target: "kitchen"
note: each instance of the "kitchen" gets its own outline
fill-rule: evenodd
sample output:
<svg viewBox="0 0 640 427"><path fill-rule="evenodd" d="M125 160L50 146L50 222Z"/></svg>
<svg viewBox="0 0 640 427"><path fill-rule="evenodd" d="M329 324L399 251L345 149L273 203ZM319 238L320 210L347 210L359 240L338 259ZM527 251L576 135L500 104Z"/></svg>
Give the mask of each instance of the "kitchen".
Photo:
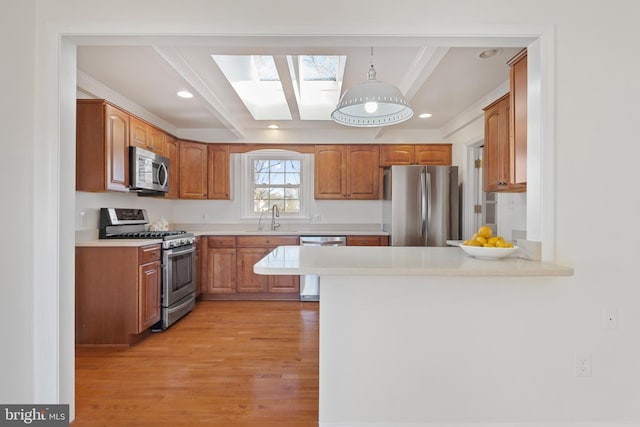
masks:
<svg viewBox="0 0 640 427"><path fill-rule="evenodd" d="M286 55L288 63L298 62L299 76L289 81L276 69L274 60L282 61L284 55L220 55L213 39L210 47L188 56L193 48L181 47L181 56L188 58L190 69L198 70L200 81L214 81L206 69L198 69L196 59L210 56L223 71L228 70L226 86L219 82L211 87L221 96L232 86L253 117L259 117L229 130L246 133L257 132L267 124L279 123L272 143L232 144L179 139L141 118L145 106L159 112L173 108L176 112L164 118L176 122L194 121L196 129L179 129L175 132L223 133L221 129L204 130L194 117L205 115L194 105L183 110L172 105L181 101L174 93L176 89L194 86L189 76L155 77L162 84L154 83L144 67L162 68L148 47L121 48L86 45L78 49L77 160L76 207L82 230L76 232L78 245L96 237L96 218L100 212L100 238L105 238L105 229L120 224L150 225L157 213L152 210L138 210L141 197L114 200L111 195L130 192L137 196L161 194L163 201L173 207L183 199L201 199L190 206L190 212L201 212L202 217L185 223L174 212L169 218L172 228L199 232L198 279L195 295L205 299L292 298L297 291L298 283L280 284L276 295L266 295L267 286L253 284L261 279L246 271L258 258L256 248L272 248L268 241L244 242L245 237L211 238L224 229L230 236L247 231L262 232L262 218L270 207L279 216L278 231L291 233L290 241L281 236L279 244L297 244L296 235L330 234L346 236L346 244L353 245L353 236L384 236L381 211L383 169L386 183L393 166L412 164L439 166L452 165L451 143L385 144L328 144L282 144L298 132L311 140L322 128L344 142L343 129L358 138L397 139L393 131L416 138L438 133L437 129L425 128L431 119L418 117L390 127L338 127L328 119L339 98L341 84L358 81L357 70L366 68L366 62L352 65L362 47L313 47L313 51L334 51L345 55ZM391 56L394 63L399 62L396 51L401 51L404 63L422 63L422 69L432 69L428 78L413 71L415 82L406 84L414 94L416 111L433 111L436 125L453 128L450 123L460 115L460 106L467 108L475 121L482 121L482 112L473 106L480 102L490 103L513 85L511 57L527 52L521 48L418 48L377 48L378 57ZM302 79L298 88L306 94L288 101L290 110L298 110L301 120L277 121L279 111L270 104L279 91L269 94L268 102L248 97L238 89L249 84L254 92L265 91L275 82L283 89ZM428 245L444 246L447 239L459 239L462 227L458 218L462 206L457 201L450 214L455 220L450 232ZM156 185L144 194L136 181L148 174L138 169L144 164L154 165L148 176L157 174L167 187ZM77 276L78 305L94 306L86 292L92 269L86 269L86 276ZM287 176L287 188L268 188L268 200L253 200L264 188L255 188L257 182L282 179ZM333 95L307 112L309 99L318 99L317 90ZM330 200L340 221L326 218L322 204ZM228 216L222 218L208 211L212 198ZM296 170L283 175L278 170L285 157ZM87 331L89 320L78 312L76 322L85 326L76 332ZM460 169L455 167L452 194L457 195ZM235 98L224 101L229 110L242 110ZM136 103L122 95L138 87ZM272 172L257 172L257 167L270 161ZM511 237L513 233L501 223L497 232ZM268 52L274 47L253 46L251 52ZM95 153L106 152L106 179L101 171L105 160ZM238 81L238 75L258 74L258 78ZM440 92L437 102L428 95L436 86ZM79 249L76 255L96 253L99 249ZM109 343L78 338L77 344ZM104 125L102 116L107 116L106 137L98 132ZM92 284L102 290L110 280L102 274L105 283ZM99 209L85 207L85 201L104 206ZM167 47L153 48L166 57ZM311 48L297 47L288 51L305 52ZM221 274L228 283L221 283L215 276ZM237 274L233 270L234 258L238 258ZM283 199L291 191L295 199ZM115 105L111 99L120 99L121 105ZM397 188L398 194L412 190ZM370 68L374 69L373 47ZM521 138L526 151L526 134ZM109 237L119 237L114 229ZM173 89L165 90L169 80ZM225 267L216 265L224 259ZM510 193L498 194L507 199Z"/></svg>
<svg viewBox="0 0 640 427"><path fill-rule="evenodd" d="M594 46L603 47L607 45L600 40L595 40L595 36L590 36L586 28L581 24L573 19L574 18L573 11L569 12L567 9L557 5L557 9L552 9L550 8L544 12L548 12L551 11L552 20L555 19L557 21L559 30L565 30L569 31L574 30L578 30L580 35L588 40L590 42L584 44L568 40L565 38L558 38L558 50L563 52L559 55L558 64L558 76L559 74L558 87L563 89L558 91L558 97L557 112L554 111L552 104L545 104L545 109L551 106L551 111L547 113L553 121L554 116L558 119L558 138L562 140L562 144L559 144L555 152L556 160L560 166L566 166L567 169L572 169L572 173L577 173L576 177L569 177L563 168L556 169L552 167L545 166L545 177L549 177L552 181L551 183L543 182L542 185L546 191L541 192L544 195L549 194L546 190L551 188L551 195L553 195L555 190L560 196L569 196L569 199L561 197L554 203L553 197L551 200L547 200L545 195L545 203L543 204L545 215L555 217L558 224L558 231L555 230L553 226L551 228L547 227L538 227L537 233L546 237L542 239L543 243L548 240L549 244L553 245L555 250L560 259L566 259L568 258L573 260L573 256L569 254L571 249L580 249L575 252L580 253L584 257L586 257L586 261L582 261L579 265L586 272L595 270L593 279L587 279L584 277L580 276L580 282L588 284L590 286L582 287L578 287L578 289L583 289L587 293L588 297L579 297L580 301L592 302L592 304L580 305L577 307L571 303L576 297L574 292L567 292L567 290L561 287L554 287L553 290L549 289L549 293L555 296L548 301L551 305L547 305L545 310L548 318L551 324L562 325L561 330L569 333L569 336L575 337L576 342L564 344L560 341L558 337L565 334L559 333L552 333L550 337L553 342L555 350L553 351L553 355L550 355L544 359L547 366L556 366L556 364L551 361L556 358L563 359L566 355L570 359L572 358L576 347L586 347L587 351L590 351L602 358L600 360L600 364L604 363L606 367L609 366L612 356L608 353L603 353L601 347L595 343L594 339L588 331L596 327L597 325L590 324L590 328L586 326L587 322L584 327L578 326L582 324L581 319L593 319L593 313L600 313L600 309L591 306L601 307L602 301L607 304L611 304L621 308L623 312L628 313L632 313L631 308L634 306L632 302L634 294L632 290L624 290L619 287L615 287L612 289L617 289L624 297L623 298L615 297L616 293L610 293L602 291L597 287L595 282L598 278L602 278L602 274L594 267L589 267L589 260L595 264L600 265L597 261L593 262L594 255L597 254L597 259L606 261L608 263L612 263L617 266L619 265L619 260L612 258L612 255L609 255L609 251L599 250L595 248L579 248L574 244L570 243L573 237L577 237L582 230L580 229L586 229L587 224L589 224L588 218L592 218L596 221L596 217L587 216L586 218L576 220L575 209L569 208L566 212L561 208L566 207L570 200L572 200L580 206L582 205L580 201L583 196L580 190L576 191L573 188L581 188L578 186L572 186L568 185L577 181L585 180L589 182L588 176L585 171L583 171L579 165L571 165L571 164L567 157L568 153L567 151L569 147L574 147L578 144L572 144L572 142L567 142L579 139L583 141L593 141L595 147L596 136L603 136L601 131L597 130L600 128L590 129L596 131L592 134L582 130L578 135L570 135L571 133L566 129L567 125L575 125L582 124L582 120L577 118L574 113L567 112L567 104L570 105L569 109L574 109L578 112L582 112L583 108L577 100L572 100L575 99L582 100L580 93L576 86L579 83L586 83L585 78L574 72L579 63L581 66L584 62L579 59L583 57L578 55L584 54L586 58L588 56L584 46L590 46L591 49ZM540 416L546 419L559 420L561 421L567 419L586 419L590 420L605 419L609 419L616 418L611 414L626 414L626 418L633 418L637 413L624 404L629 402L629 397L634 395L633 390L625 387L617 393L613 393L618 399L618 403L608 400L601 414L595 414L596 408L600 406L596 404L590 405L586 405L591 409L587 409L587 413L583 415L579 415L579 411L576 405L579 398L562 397L561 395L563 390L567 392L566 396L572 395L574 393L583 398L583 401L596 402L596 394L593 389L597 385L602 384L604 379L609 379L618 378L617 374L608 371L604 372L600 372L600 376L596 376L588 382L576 383L574 378L560 379L558 378L564 378L560 375L565 371L559 367L554 376L555 380L549 379L549 380L554 386L552 388L558 392L548 392L561 401L566 401L564 406L567 412L563 413L555 412L549 409ZM605 336L606 332L599 332L595 335L599 336L602 335L602 338L608 340L613 340L623 346L623 348L629 350L626 352L621 351L621 352L615 354L627 354L631 355L634 354L636 347L627 338L634 330L636 326L631 315L629 314L628 321L624 329L620 329L616 331L615 336L610 334ZM27 210L35 212L35 222L40 225L35 227L35 230L45 231L52 223L56 223L57 221L56 217L48 217L49 219L43 221L43 219L38 212L47 212L47 215L56 209L40 209L41 205L47 203L47 198L43 199L39 199L32 204L27 202L27 205L36 209ZM632 275L628 275L624 272L629 272L628 267L620 266L619 268L611 269L607 268L607 272L615 278L619 278L621 283L622 283ZM41 263L48 263L45 256L37 256L38 262L34 261L36 266L40 266L35 270L34 282L39 284L42 279L43 272ZM437 19L442 19L446 22L450 22L441 15L445 12L437 9L434 11L430 11L432 14L427 13L422 16L421 19L425 19L435 25ZM40 311L37 309L40 307L45 307L47 306L42 304L41 298L50 299L45 297L48 295L45 290L44 296L39 290L37 294L36 305L36 309L38 313L43 313L38 316L48 316L48 310ZM514 20L517 22L522 22L522 19L518 17L515 13L510 13L505 11L499 14L500 18L504 22L508 22ZM596 14L606 18L610 13L602 8L596 8L596 10L584 11L588 16L597 19ZM38 10L38 19L46 21L52 16L56 16L56 11L48 10ZM611 32L612 35L599 35L599 37L603 37L603 40L613 41L613 40L618 32L618 26L611 25L607 27ZM483 13L474 6L470 8L475 12L473 18L474 22L479 19L484 22L488 19L486 13ZM614 130L614 135L621 138L612 138L615 140L621 141L626 139L628 129L624 128L618 130ZM39 249L35 249L37 255L46 255L46 251L45 248L57 247L57 245L46 244L48 245L37 245ZM547 23L547 21L540 12L536 12L532 7L525 7L528 12L542 21ZM50 185L54 185L55 180L48 181L40 179L40 174L43 174L46 169L44 168L37 169L36 178L37 182L50 182ZM604 76L603 66L596 66L594 70L591 66L591 72L594 73L600 77ZM576 52L572 57L574 64L568 64L566 60L563 60L568 51ZM629 372L634 376L637 374L636 370L631 367L631 364L627 365L627 356L622 356L623 361L622 362L625 366L629 366ZM44 150L35 150L47 159L50 148L45 145ZM470 22L472 18L461 12L453 14L457 16L462 16L462 20L465 22ZM539 331L543 330L545 334L549 332L550 325L543 326L539 325L533 329ZM38 384L51 384L47 378L50 378L46 375L40 378ZM53 328L52 322L35 322L35 324L40 325L38 328L42 328L46 325L52 325ZM9 171L17 172L16 176L23 176L23 173L11 166L10 167ZM567 315L567 306L569 311L571 320L563 321L563 315ZM521 415L527 412L523 410L517 418L532 419L532 418L525 415ZM68 196L63 193L62 197L62 205L68 204L69 200L64 199ZM38 237L39 241L42 239L49 239L46 234L40 234L36 232L35 234L43 237ZM42 366L47 366L52 363L56 363L53 361L47 361L41 360ZM81 9L76 12L79 16L83 14L88 15L88 11L84 10ZM594 160L598 160L593 156L597 156L598 154L594 152L593 154L589 153L587 157ZM64 224L69 225L63 221L63 230L70 228L71 234L73 234L74 226L67 228ZM509 299L509 304L513 304L517 300L515 295ZM551 153L545 151L545 156L549 156L554 157L553 149ZM60 274L64 275L68 268L68 266L62 269ZM34 313L34 309L26 309L24 313ZM37 45L42 49L45 43L39 41ZM21 224L28 219L23 220L16 218L17 219L16 223ZM572 75L572 81L568 81L566 76L567 74ZM599 85L596 88L598 95L602 95ZM619 168L615 174L623 174L622 177L624 177L624 172L621 172ZM18 246L19 253L23 253L22 245ZM529 361L532 359L523 354L522 357ZM49 104L45 109L53 108L54 110L58 107L53 107ZM36 342L41 342L37 345L47 345L42 341L36 340ZM38 127L38 132L44 133L42 127ZM625 16L619 16L618 19L625 21ZM39 74L38 73L38 79L47 80ZM22 367L27 362L18 363L18 366ZM38 390L48 390L48 387L40 388L37 387ZM529 198L527 205L527 209L530 209L529 205L531 201ZM604 52L605 55L611 55L603 49L601 53ZM56 191L54 190L51 197L55 198ZM570 286L570 291L576 290L574 286ZM26 395L26 391L18 394L20 396ZM43 58L42 60L56 62L50 59ZM44 122L40 121L41 125L49 122L46 119ZM621 242L621 248L628 246ZM67 206L73 206L72 200ZM607 284L612 283L612 281L607 279ZM613 251L619 255L620 257L620 251ZM160 213L164 216L169 216L169 214ZM53 268L53 272L56 274L57 269ZM396 27L396 30L402 32L400 28ZM145 203L155 203L151 201L145 201ZM540 358L540 354L536 354L536 358ZM30 28L33 28L36 24L32 24ZM547 212L547 208L551 210L551 213ZM447 10L446 13L451 13L451 10ZM20 32L19 30L17 31L23 35L24 31ZM613 58L612 56L608 56L609 60ZM592 127L590 123L587 127L588 128ZM49 271L48 266L44 271ZM529 215L527 215L527 221L529 221ZM527 227L528 233L531 228ZM50 87L45 84L43 87ZM56 372L57 368L51 371ZM11 28L16 28L14 24ZM56 99L54 95L51 99ZM45 187L40 187L43 191ZM626 218L625 213L622 218ZM622 259L624 259L624 254L622 254ZM624 158L623 162L628 161ZM573 217L569 220L568 216ZM63 356L62 361L66 360ZM533 419L538 419L540 418L533 417ZM553 62L553 57L551 57L551 61ZM569 213L571 212L575 213L572 215ZM523 5L527 5L527 3L523 3ZM51 75L55 75L54 71ZM624 101L622 105L626 105ZM593 124L594 128L597 124ZM20 140L25 138L17 138ZM62 179L66 179L64 175ZM25 199L17 199L21 201ZM74 215L66 217L70 218ZM571 224L575 222L575 226ZM575 281L571 281L572 285ZM62 301L66 300L62 297ZM413 21L415 26L416 21ZM568 188L571 187L571 192ZM557 208L553 209L555 205ZM64 155L62 158L66 158ZM62 370L64 373L65 369ZM616 43L611 43L612 45ZM547 174L548 171L550 175Z"/></svg>

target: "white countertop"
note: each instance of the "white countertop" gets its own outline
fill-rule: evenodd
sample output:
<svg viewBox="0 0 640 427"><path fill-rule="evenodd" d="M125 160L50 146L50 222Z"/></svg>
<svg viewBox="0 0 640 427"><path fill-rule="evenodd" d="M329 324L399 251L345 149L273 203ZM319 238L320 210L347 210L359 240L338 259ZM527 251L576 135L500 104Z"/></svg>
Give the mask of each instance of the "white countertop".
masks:
<svg viewBox="0 0 640 427"><path fill-rule="evenodd" d="M526 277L535 276L572 276L574 269L549 263L531 261L512 257L494 260L476 259L467 255L457 247L317 247L280 246L254 265L254 273L269 275L330 275L353 276L360 275L415 276L481 276L485 277L500 276Z"/></svg>
<svg viewBox="0 0 640 427"><path fill-rule="evenodd" d="M235 235L239 236L248 235L272 235L295 236L335 236L358 235L385 236L390 234L387 232L371 230L351 230L345 229L323 230L280 230L276 231L266 230L261 231L254 229L246 230L232 229L224 230L217 229L213 230L203 230L191 231L197 236L220 235Z"/></svg>
<svg viewBox="0 0 640 427"><path fill-rule="evenodd" d="M159 244L163 243L161 239L98 239L94 240L84 241L80 242L76 242L76 247L141 247L149 245Z"/></svg>

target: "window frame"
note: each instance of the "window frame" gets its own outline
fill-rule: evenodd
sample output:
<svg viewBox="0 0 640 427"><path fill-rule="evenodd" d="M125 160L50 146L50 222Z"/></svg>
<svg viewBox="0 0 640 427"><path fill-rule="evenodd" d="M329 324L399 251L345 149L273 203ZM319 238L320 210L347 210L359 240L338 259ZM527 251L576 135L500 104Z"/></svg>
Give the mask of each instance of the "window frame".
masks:
<svg viewBox="0 0 640 427"><path fill-rule="evenodd" d="M312 196L311 179L311 155L288 150L276 149L266 149L248 152L241 155L242 173L242 187L240 192L242 200L242 217L249 219L257 219L262 215L253 211L254 199L253 164L254 160L296 160L300 161L300 213L280 212L281 217L296 219L309 219L309 201Z"/></svg>

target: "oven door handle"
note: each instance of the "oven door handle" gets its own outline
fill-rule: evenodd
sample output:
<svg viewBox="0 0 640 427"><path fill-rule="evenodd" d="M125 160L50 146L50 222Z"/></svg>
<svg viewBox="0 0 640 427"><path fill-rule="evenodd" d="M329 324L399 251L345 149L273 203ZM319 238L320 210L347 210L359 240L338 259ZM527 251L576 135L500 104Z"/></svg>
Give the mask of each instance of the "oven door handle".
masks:
<svg viewBox="0 0 640 427"><path fill-rule="evenodd" d="M189 245L189 246L173 248L164 250L165 255L168 257L173 257L175 256L187 254L195 252L195 246L193 245Z"/></svg>

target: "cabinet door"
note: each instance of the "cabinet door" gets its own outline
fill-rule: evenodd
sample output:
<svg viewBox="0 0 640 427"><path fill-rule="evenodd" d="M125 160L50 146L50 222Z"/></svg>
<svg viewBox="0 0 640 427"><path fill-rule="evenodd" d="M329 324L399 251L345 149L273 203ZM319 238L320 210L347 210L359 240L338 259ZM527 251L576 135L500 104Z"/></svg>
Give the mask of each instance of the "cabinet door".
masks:
<svg viewBox="0 0 640 427"><path fill-rule="evenodd" d="M380 145L380 167L389 167L395 165L414 165L414 145L393 145Z"/></svg>
<svg viewBox="0 0 640 427"><path fill-rule="evenodd" d="M527 52L526 49L521 52L509 62L510 68L510 103L509 126L510 158L509 156L510 168L509 183L514 191L517 186L523 186L522 191L526 189L527 170L526 166L527 160Z"/></svg>
<svg viewBox="0 0 640 427"><path fill-rule="evenodd" d="M207 190L209 199L219 199L226 200L230 199L229 154L229 146L225 144L208 144L208 186Z"/></svg>
<svg viewBox="0 0 640 427"><path fill-rule="evenodd" d="M139 267L138 296L138 333L142 332L160 320L160 304L161 282L161 265L160 261L155 261L150 263L144 264Z"/></svg>
<svg viewBox="0 0 640 427"><path fill-rule="evenodd" d="M206 276L202 282L202 293L236 293L236 249L230 248L208 248L206 251Z"/></svg>
<svg viewBox="0 0 640 427"><path fill-rule="evenodd" d="M150 126L148 132L149 132L148 149L149 150L163 156L166 156L165 148L166 140L166 134L160 130L154 127Z"/></svg>
<svg viewBox="0 0 640 427"><path fill-rule="evenodd" d="M169 167L169 192L165 193L165 198L176 199L179 197L179 177L180 173L179 156L178 141L174 138L168 135L167 136L165 142L165 151L166 157L168 157L170 162Z"/></svg>
<svg viewBox="0 0 640 427"><path fill-rule="evenodd" d="M427 145L415 145L415 164L420 165L451 165L452 161L452 153L450 144L431 144Z"/></svg>
<svg viewBox="0 0 640 427"><path fill-rule="evenodd" d="M130 126L130 145L138 147L149 150L149 126L144 122L136 118L137 117L130 116L129 120Z"/></svg>
<svg viewBox="0 0 640 427"><path fill-rule="evenodd" d="M299 293L299 276L293 275L274 275L269 277L269 284L268 288L270 293Z"/></svg>
<svg viewBox="0 0 640 427"><path fill-rule="evenodd" d="M117 191L128 191L129 179L129 158L128 154L129 146L129 118L128 114L107 104L105 107L105 118L106 122L105 137L106 163L106 189Z"/></svg>
<svg viewBox="0 0 640 427"><path fill-rule="evenodd" d="M347 197L346 152L346 146L338 145L315 145L314 174L314 193L316 199L343 199Z"/></svg>
<svg viewBox="0 0 640 427"><path fill-rule="evenodd" d="M379 199L379 183L380 179L379 158L379 150L377 146L373 145L352 145L348 147L347 170L347 197L350 199Z"/></svg>
<svg viewBox="0 0 640 427"><path fill-rule="evenodd" d="M508 150L509 144L508 116L509 110L509 95L506 95L489 106L485 110L485 135L483 159L484 186L484 190L488 192L503 190L506 185L509 174L508 163L509 154Z"/></svg>
<svg viewBox="0 0 640 427"><path fill-rule="evenodd" d="M263 275L258 275L253 272L253 266L262 258L269 253L269 249L259 248L237 248L237 285L236 289L238 293L257 292L267 292L269 288L268 280L269 276Z"/></svg>
<svg viewBox="0 0 640 427"><path fill-rule="evenodd" d="M180 167L179 190L180 198L191 199L207 199L207 176L208 172L207 163L208 159L207 144L183 141L179 142L179 161Z"/></svg>

